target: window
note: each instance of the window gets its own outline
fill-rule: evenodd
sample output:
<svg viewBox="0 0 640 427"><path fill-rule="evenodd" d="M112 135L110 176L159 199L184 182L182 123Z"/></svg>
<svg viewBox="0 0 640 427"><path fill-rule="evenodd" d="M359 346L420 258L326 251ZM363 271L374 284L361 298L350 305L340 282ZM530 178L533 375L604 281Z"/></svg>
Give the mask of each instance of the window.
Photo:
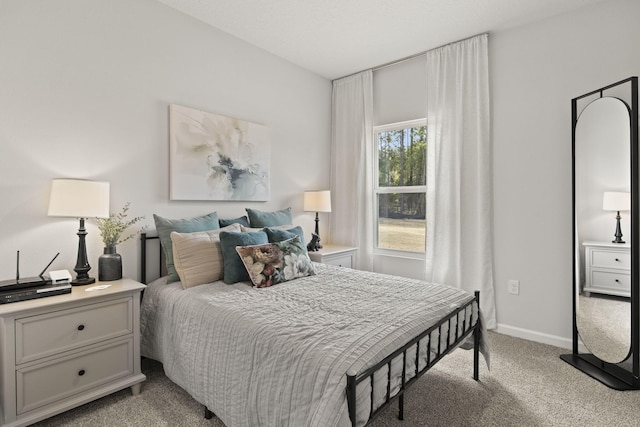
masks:
<svg viewBox="0 0 640 427"><path fill-rule="evenodd" d="M426 120L422 119L374 127L374 135L378 162L376 172L374 195L376 203L376 248L381 251L401 251L407 253L425 253L426 173L426 147L427 139Z"/></svg>

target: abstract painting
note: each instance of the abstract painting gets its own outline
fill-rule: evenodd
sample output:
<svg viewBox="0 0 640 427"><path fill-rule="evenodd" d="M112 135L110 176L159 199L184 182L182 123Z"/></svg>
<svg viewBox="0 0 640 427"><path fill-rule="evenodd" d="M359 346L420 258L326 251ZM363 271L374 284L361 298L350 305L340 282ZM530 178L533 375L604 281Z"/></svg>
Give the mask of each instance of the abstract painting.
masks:
<svg viewBox="0 0 640 427"><path fill-rule="evenodd" d="M268 201L270 194L270 129L265 126L241 120L177 105L170 104L170 200Z"/></svg>

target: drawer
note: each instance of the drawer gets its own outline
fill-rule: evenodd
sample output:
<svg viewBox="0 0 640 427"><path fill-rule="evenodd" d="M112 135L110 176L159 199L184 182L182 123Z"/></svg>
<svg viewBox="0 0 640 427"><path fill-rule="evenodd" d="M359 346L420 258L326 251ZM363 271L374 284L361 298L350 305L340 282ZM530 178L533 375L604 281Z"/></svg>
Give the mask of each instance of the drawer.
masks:
<svg viewBox="0 0 640 427"><path fill-rule="evenodd" d="M350 255L344 255L342 256L327 257L323 260L325 264L326 264L343 267L352 268L352 256Z"/></svg>
<svg viewBox="0 0 640 427"><path fill-rule="evenodd" d="M610 272L601 271L592 271L591 278L592 279L591 284L592 288L596 288L604 290L619 291L625 293L630 293L631 287L630 281L631 277L630 274Z"/></svg>
<svg viewBox="0 0 640 427"><path fill-rule="evenodd" d="M45 363L20 369L16 372L17 400L17 413L21 414L68 397L133 374L133 337L125 340L119 340L103 346L98 346Z"/></svg>
<svg viewBox="0 0 640 427"><path fill-rule="evenodd" d="M16 336L16 365L50 355L132 333L133 327L133 303L132 298L123 298L98 304L87 305L77 308L52 312L41 315L22 318L15 320Z"/></svg>
<svg viewBox="0 0 640 427"><path fill-rule="evenodd" d="M611 268L627 270L631 270L631 257L630 252L610 251L605 250L593 249L591 253L591 258L590 262L592 267Z"/></svg>

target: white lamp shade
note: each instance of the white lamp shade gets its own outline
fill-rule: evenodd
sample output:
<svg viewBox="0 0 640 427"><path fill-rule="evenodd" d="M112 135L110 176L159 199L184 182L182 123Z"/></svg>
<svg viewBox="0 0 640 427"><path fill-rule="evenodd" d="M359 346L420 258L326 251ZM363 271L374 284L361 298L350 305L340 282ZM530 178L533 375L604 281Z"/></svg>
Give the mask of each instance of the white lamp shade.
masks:
<svg viewBox="0 0 640 427"><path fill-rule="evenodd" d="M308 191L304 193L304 210L311 212L331 212L331 196L329 190L322 191Z"/></svg>
<svg viewBox="0 0 640 427"><path fill-rule="evenodd" d="M631 211L631 206L630 193L626 192L604 192L603 201L603 210L612 211Z"/></svg>
<svg viewBox="0 0 640 427"><path fill-rule="evenodd" d="M109 198L110 186L109 182L104 182L74 179L54 179L52 182L48 214L50 216L84 218L96 217L105 218L109 217Z"/></svg>

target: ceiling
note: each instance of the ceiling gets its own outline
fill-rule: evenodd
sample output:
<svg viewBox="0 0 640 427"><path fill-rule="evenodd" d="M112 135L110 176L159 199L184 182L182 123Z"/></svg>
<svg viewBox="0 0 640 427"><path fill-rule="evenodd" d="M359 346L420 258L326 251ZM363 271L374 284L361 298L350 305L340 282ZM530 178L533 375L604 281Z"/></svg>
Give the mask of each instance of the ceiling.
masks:
<svg viewBox="0 0 640 427"><path fill-rule="evenodd" d="M163 3L326 78L334 79L431 49L481 33L502 30L568 12L603 0L157 0Z"/></svg>

